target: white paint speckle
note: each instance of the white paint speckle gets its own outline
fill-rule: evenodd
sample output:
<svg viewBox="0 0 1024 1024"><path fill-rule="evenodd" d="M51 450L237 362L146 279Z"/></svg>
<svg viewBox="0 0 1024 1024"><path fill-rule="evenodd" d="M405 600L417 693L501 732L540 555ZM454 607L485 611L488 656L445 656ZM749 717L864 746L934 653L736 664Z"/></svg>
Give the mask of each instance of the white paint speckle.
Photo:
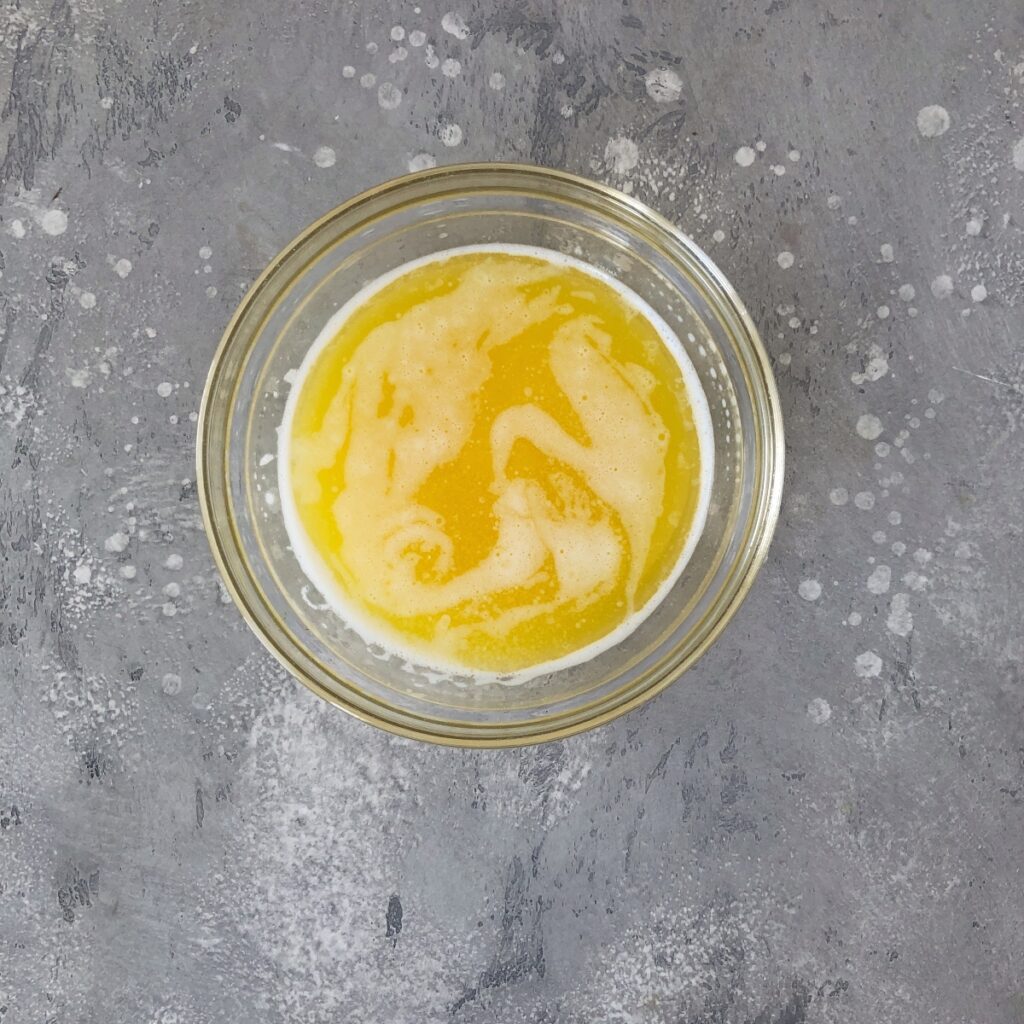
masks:
<svg viewBox="0 0 1024 1024"><path fill-rule="evenodd" d="M762 153L766 151L767 145L766 141L761 140L757 140L755 143L755 148L758 152Z"/></svg>
<svg viewBox="0 0 1024 1024"><path fill-rule="evenodd" d="M113 98L109 96L105 96L100 99L99 104L103 110L107 110L111 109L113 105Z"/></svg>
<svg viewBox="0 0 1024 1024"><path fill-rule="evenodd" d="M343 78L348 79L352 79L355 75L355 68L351 65L345 65L342 69L342 74Z"/></svg>
<svg viewBox="0 0 1024 1024"><path fill-rule="evenodd" d="M410 158L407 165L409 171L414 173L435 167L437 162L435 157L427 153L418 153Z"/></svg>
<svg viewBox="0 0 1024 1024"><path fill-rule="evenodd" d="M884 304L877 307L876 312L877 317L883 320L889 317L891 311L889 306Z"/></svg>
<svg viewBox="0 0 1024 1024"><path fill-rule="evenodd" d="M874 508L875 502L875 497L873 493L869 491L860 491L853 497L854 505L859 509L863 511L869 511Z"/></svg>
<svg viewBox="0 0 1024 1024"><path fill-rule="evenodd" d="M24 238L26 233L26 229L23 223L20 219L15 218L11 222L8 229L9 234L16 239Z"/></svg>
<svg viewBox="0 0 1024 1024"><path fill-rule="evenodd" d="M169 382L165 381L158 384L156 390L158 395L163 398L169 397L173 391L173 385Z"/></svg>
<svg viewBox="0 0 1024 1024"><path fill-rule="evenodd" d="M1014 167L1019 171L1024 172L1024 137L1023 137L1015 143L1012 150L1012 162Z"/></svg>
<svg viewBox="0 0 1024 1024"><path fill-rule="evenodd" d="M905 302L910 302L915 298L916 292L913 286L909 284L902 284L897 291L900 299Z"/></svg>
<svg viewBox="0 0 1024 1024"><path fill-rule="evenodd" d="M52 236L58 236L62 234L66 231L68 224L68 218L66 213L59 209L50 209L45 212L40 219L39 222L44 232Z"/></svg>
<svg viewBox="0 0 1024 1024"><path fill-rule="evenodd" d="M830 704L822 698L814 698L807 704L807 714L812 723L816 725L822 725L830 719L832 712Z"/></svg>
<svg viewBox="0 0 1024 1024"><path fill-rule="evenodd" d="M463 40L469 37L470 31L463 17L457 12L449 11L443 15L441 24L444 31L458 39Z"/></svg>
<svg viewBox="0 0 1024 1024"><path fill-rule="evenodd" d="M313 161L317 167L325 169L332 167L336 161L336 151L331 147L325 145L317 148L313 157Z"/></svg>
<svg viewBox="0 0 1024 1024"><path fill-rule="evenodd" d="M910 571L902 577L903 584L915 592L924 591L928 585L928 578L914 571Z"/></svg>
<svg viewBox="0 0 1024 1024"><path fill-rule="evenodd" d="M932 293L934 297L939 299L949 297L953 292L954 288L952 278L947 274L943 274L935 277L932 281L930 287Z"/></svg>
<svg viewBox="0 0 1024 1024"><path fill-rule="evenodd" d="M443 145L450 148L459 146L463 140L463 131L460 125L456 123L447 123L440 126L439 133L439 138Z"/></svg>
<svg viewBox="0 0 1024 1024"><path fill-rule="evenodd" d="M403 94L400 88L392 82L385 82L380 85L378 89L378 103L381 108L387 110L396 110L401 103L403 98Z"/></svg>
<svg viewBox="0 0 1024 1024"><path fill-rule="evenodd" d="M908 636L913 631L913 619L909 606L909 595L898 593L893 595L887 620L887 628L896 635L902 637Z"/></svg>
<svg viewBox="0 0 1024 1024"><path fill-rule="evenodd" d="M821 597L822 589L820 582L815 579L802 580L798 587L798 593L800 597L806 601L811 602L818 600Z"/></svg>
<svg viewBox="0 0 1024 1024"><path fill-rule="evenodd" d="M928 105L920 109L917 115L917 126L921 135L926 138L933 138L941 136L949 129L951 121L948 111L940 105Z"/></svg>
<svg viewBox="0 0 1024 1024"><path fill-rule="evenodd" d="M890 567L886 565L877 565L867 579L866 584L867 590L874 595L880 595L888 592L890 586L892 573Z"/></svg>
<svg viewBox="0 0 1024 1024"><path fill-rule="evenodd" d="M406 33L404 27L397 25L392 27L390 34L391 41L400 42L405 38Z"/></svg>
<svg viewBox="0 0 1024 1024"><path fill-rule="evenodd" d="M650 70L645 77L645 85L648 96L657 103L669 103L678 101L682 92L682 80L676 72L668 68L662 67Z"/></svg>
<svg viewBox="0 0 1024 1024"><path fill-rule="evenodd" d="M68 368L66 372L70 383L72 387L80 389L87 388L92 378L92 372L87 368L78 369L72 368Z"/></svg>
<svg viewBox="0 0 1024 1024"><path fill-rule="evenodd" d="M720 243L724 241L726 237L726 235L724 231L720 229L716 229L713 233L712 238L716 243Z"/></svg>
<svg viewBox="0 0 1024 1024"><path fill-rule="evenodd" d="M212 247L205 245L198 249L198 255L202 260L207 261L212 258L213 252Z"/></svg>
<svg viewBox="0 0 1024 1024"><path fill-rule="evenodd" d="M128 534L118 531L108 537L104 542L104 548L109 553L119 553L125 550L129 542L129 538Z"/></svg>
<svg viewBox="0 0 1024 1024"><path fill-rule="evenodd" d="M364 88L372 88L376 83L376 75L372 73L365 73L360 78L360 85Z"/></svg>
<svg viewBox="0 0 1024 1024"><path fill-rule="evenodd" d="M131 580L135 578L137 574L136 566L131 565L122 565L118 571L120 576L126 580Z"/></svg>
<svg viewBox="0 0 1024 1024"><path fill-rule="evenodd" d="M113 262L113 269L116 274L123 279L127 277L131 272L133 268L132 262L126 258L120 258Z"/></svg>
<svg viewBox="0 0 1024 1024"><path fill-rule="evenodd" d="M835 506L840 507L846 505L849 499L848 490L843 487L835 487L829 493L829 498L831 503Z"/></svg>
<svg viewBox="0 0 1024 1024"><path fill-rule="evenodd" d="M772 170L775 175L780 177L786 175L786 169L785 165L781 164L772 165Z"/></svg>
<svg viewBox="0 0 1024 1024"><path fill-rule="evenodd" d="M624 136L613 136L607 143L604 154L605 162L613 173L620 176L625 176L636 167L639 161L639 152L637 144L631 139Z"/></svg>
<svg viewBox="0 0 1024 1024"><path fill-rule="evenodd" d="M889 243L883 243L880 247L880 254L883 262L890 263L894 261L895 257L893 246Z"/></svg>
<svg viewBox="0 0 1024 1024"><path fill-rule="evenodd" d="M785 250L780 252L779 252L776 258L778 265L783 269L789 269L794 265L795 258L792 252Z"/></svg>
<svg viewBox="0 0 1024 1024"><path fill-rule="evenodd" d="M868 413L860 416L856 425L856 431L859 436L867 440L874 440L879 437L883 429L882 424L878 417L872 414Z"/></svg>
<svg viewBox="0 0 1024 1024"><path fill-rule="evenodd" d="M174 696L180 692L182 685L182 681L179 675L172 673L168 673L163 676L161 685L163 693L169 696Z"/></svg>
<svg viewBox="0 0 1024 1024"><path fill-rule="evenodd" d="M76 583L80 585L86 585L92 580L92 570L90 566L86 564L80 564L73 570L73 577Z"/></svg>
<svg viewBox="0 0 1024 1024"><path fill-rule="evenodd" d="M452 58L446 58L441 64L441 71L444 76L453 79L457 77L461 74L462 66L459 60Z"/></svg>
<svg viewBox="0 0 1024 1024"><path fill-rule="evenodd" d="M177 613L177 607L173 602L169 601L162 605L162 614L166 617L174 617Z"/></svg>
<svg viewBox="0 0 1024 1024"><path fill-rule="evenodd" d="M850 613L847 619L847 623L851 626L855 627L860 625L862 621L862 615L858 612L855 611Z"/></svg>
<svg viewBox="0 0 1024 1024"><path fill-rule="evenodd" d="M752 165L756 156L754 149L748 146L742 146L734 152L734 159L737 164L742 167L748 167Z"/></svg>
<svg viewBox="0 0 1024 1024"><path fill-rule="evenodd" d="M205 289L205 293L208 298L214 298L218 293L217 288L211 285Z"/></svg>
<svg viewBox="0 0 1024 1024"><path fill-rule="evenodd" d="M854 662L856 674L862 678L873 678L880 675L883 663L880 657L874 651L865 651L856 657Z"/></svg>
<svg viewBox="0 0 1024 1024"><path fill-rule="evenodd" d="M979 236L982 232L984 225L984 223L982 219L978 217L973 217L967 221L965 227L966 234L973 237Z"/></svg>
<svg viewBox="0 0 1024 1024"><path fill-rule="evenodd" d="M408 40L410 45L417 48L423 46L426 41L426 34L421 30L413 30L409 35Z"/></svg>
<svg viewBox="0 0 1024 1024"><path fill-rule="evenodd" d="M96 295L89 291L83 291L78 295L78 300L81 307L85 309L93 309L96 305Z"/></svg>
<svg viewBox="0 0 1024 1024"><path fill-rule="evenodd" d="M505 88L506 82L505 76L499 71L493 71L489 77L488 82L489 86L492 90L499 91L503 90Z"/></svg>
<svg viewBox="0 0 1024 1024"><path fill-rule="evenodd" d="M177 571L182 569L184 563L183 558L179 553L171 553L167 558L164 563L165 568L172 571Z"/></svg>
<svg viewBox="0 0 1024 1024"><path fill-rule="evenodd" d="M800 161L801 155L800 151L795 149L791 149L787 155L789 160L795 163Z"/></svg>
<svg viewBox="0 0 1024 1024"><path fill-rule="evenodd" d="M971 299L976 303L984 302L988 295L986 286L983 284L978 284L971 288Z"/></svg>

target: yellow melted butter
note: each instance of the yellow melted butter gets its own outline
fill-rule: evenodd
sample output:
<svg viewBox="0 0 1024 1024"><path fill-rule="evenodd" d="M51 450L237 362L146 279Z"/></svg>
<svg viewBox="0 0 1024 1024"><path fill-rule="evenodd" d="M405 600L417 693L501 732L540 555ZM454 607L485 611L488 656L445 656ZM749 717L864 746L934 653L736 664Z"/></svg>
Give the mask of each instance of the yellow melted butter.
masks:
<svg viewBox="0 0 1024 1024"><path fill-rule="evenodd" d="M574 264L496 248L462 252L411 267L362 300L311 353L299 374L282 433L282 488L292 543L305 569L339 613L366 634L429 665L499 673L516 672L571 657L622 630L677 571L696 519L703 519L708 473L687 380L654 323L615 286ZM699 396L702 425L708 422L703 395Z"/></svg>

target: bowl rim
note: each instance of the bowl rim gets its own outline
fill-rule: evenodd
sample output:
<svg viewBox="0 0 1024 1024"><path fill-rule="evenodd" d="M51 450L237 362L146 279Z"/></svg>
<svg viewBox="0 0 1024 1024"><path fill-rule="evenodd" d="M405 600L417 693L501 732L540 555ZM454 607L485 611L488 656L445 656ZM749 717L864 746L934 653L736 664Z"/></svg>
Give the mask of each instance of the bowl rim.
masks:
<svg viewBox="0 0 1024 1024"><path fill-rule="evenodd" d="M222 581L247 625L269 652L295 678L320 697L359 720L399 736L440 745L468 748L492 748L526 746L560 739L603 726L652 699L680 677L704 655L732 619L749 592L767 556L779 517L784 479L785 445L781 404L769 357L755 324L731 282L692 238L646 203L612 187L577 174L530 164L509 162L467 162L426 169L385 180L353 196L317 218L281 248L247 290L228 321L213 355L206 378L197 421L196 446L197 491L205 532ZM742 327L751 362L762 387L765 408L762 453L756 464L765 481L755 494L753 513L745 529L757 539L751 549L741 548L747 564L731 595L692 651L623 701L613 701L597 713L545 728L535 728L543 719L509 725L461 725L449 732L398 722L351 702L313 678L274 643L248 605L223 548L225 532L235 539L234 523L219 527L213 514L213 483L208 450L211 446L211 394L244 316L292 253L332 221L415 183L492 175L497 179L520 176L542 187L544 182L566 185L592 194L596 201L623 206L669 240L689 251L720 291ZM531 731L503 733L499 730L522 729L527 724Z"/></svg>

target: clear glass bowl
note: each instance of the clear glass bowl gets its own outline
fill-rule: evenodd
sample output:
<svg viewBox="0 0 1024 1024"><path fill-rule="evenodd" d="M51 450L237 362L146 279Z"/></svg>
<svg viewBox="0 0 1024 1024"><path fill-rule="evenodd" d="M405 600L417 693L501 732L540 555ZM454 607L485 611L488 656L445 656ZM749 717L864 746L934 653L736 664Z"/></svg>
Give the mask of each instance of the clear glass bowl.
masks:
<svg viewBox="0 0 1024 1024"><path fill-rule="evenodd" d="M199 420L197 460L200 501L212 549L228 589L257 636L294 675L321 696L366 722L412 738L459 745L510 746L563 737L609 721L644 702L672 682L706 650L739 606L765 556L778 515L783 477L783 429L775 382L754 325L729 282L695 244L647 206L611 188L568 174L526 165L478 164L434 169L382 184L335 209L304 231L268 267L248 292L226 329L209 374ZM590 661L513 686L477 683L471 677L443 680L391 657L363 640L328 609L290 551L277 490L276 439L293 371L328 318L364 285L401 264L443 249L482 243L520 243L568 253L614 276L648 302L673 327L697 370L710 405L715 437L715 474L707 523L685 571L659 607L624 641Z"/></svg>

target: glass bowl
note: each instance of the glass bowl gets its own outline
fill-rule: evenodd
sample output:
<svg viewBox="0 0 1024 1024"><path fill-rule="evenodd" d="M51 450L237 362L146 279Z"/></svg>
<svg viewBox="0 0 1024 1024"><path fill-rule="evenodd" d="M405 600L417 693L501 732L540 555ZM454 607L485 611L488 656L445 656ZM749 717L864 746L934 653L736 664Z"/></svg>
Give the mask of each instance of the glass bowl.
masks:
<svg viewBox="0 0 1024 1024"><path fill-rule="evenodd" d="M381 184L328 213L291 242L255 282L232 317L212 363L200 412L197 448L199 499L214 555L229 591L256 635L291 672L316 693L362 720L410 738L469 746L511 746L559 738L608 722L652 697L674 680L707 649L741 603L767 551L778 514L783 478L783 430L776 384L755 327L728 280L690 239L644 204L611 188L565 173L530 166L475 164L433 169ZM331 611L302 571L290 548L278 495L277 434L295 369L330 315L366 284L402 264L444 249L483 243L531 245L569 254L615 277L645 300L674 329L701 379L713 418L715 471L707 522L684 572L657 608L623 641L589 661L517 684L479 683L469 676L446 678L393 657L364 640Z"/></svg>

